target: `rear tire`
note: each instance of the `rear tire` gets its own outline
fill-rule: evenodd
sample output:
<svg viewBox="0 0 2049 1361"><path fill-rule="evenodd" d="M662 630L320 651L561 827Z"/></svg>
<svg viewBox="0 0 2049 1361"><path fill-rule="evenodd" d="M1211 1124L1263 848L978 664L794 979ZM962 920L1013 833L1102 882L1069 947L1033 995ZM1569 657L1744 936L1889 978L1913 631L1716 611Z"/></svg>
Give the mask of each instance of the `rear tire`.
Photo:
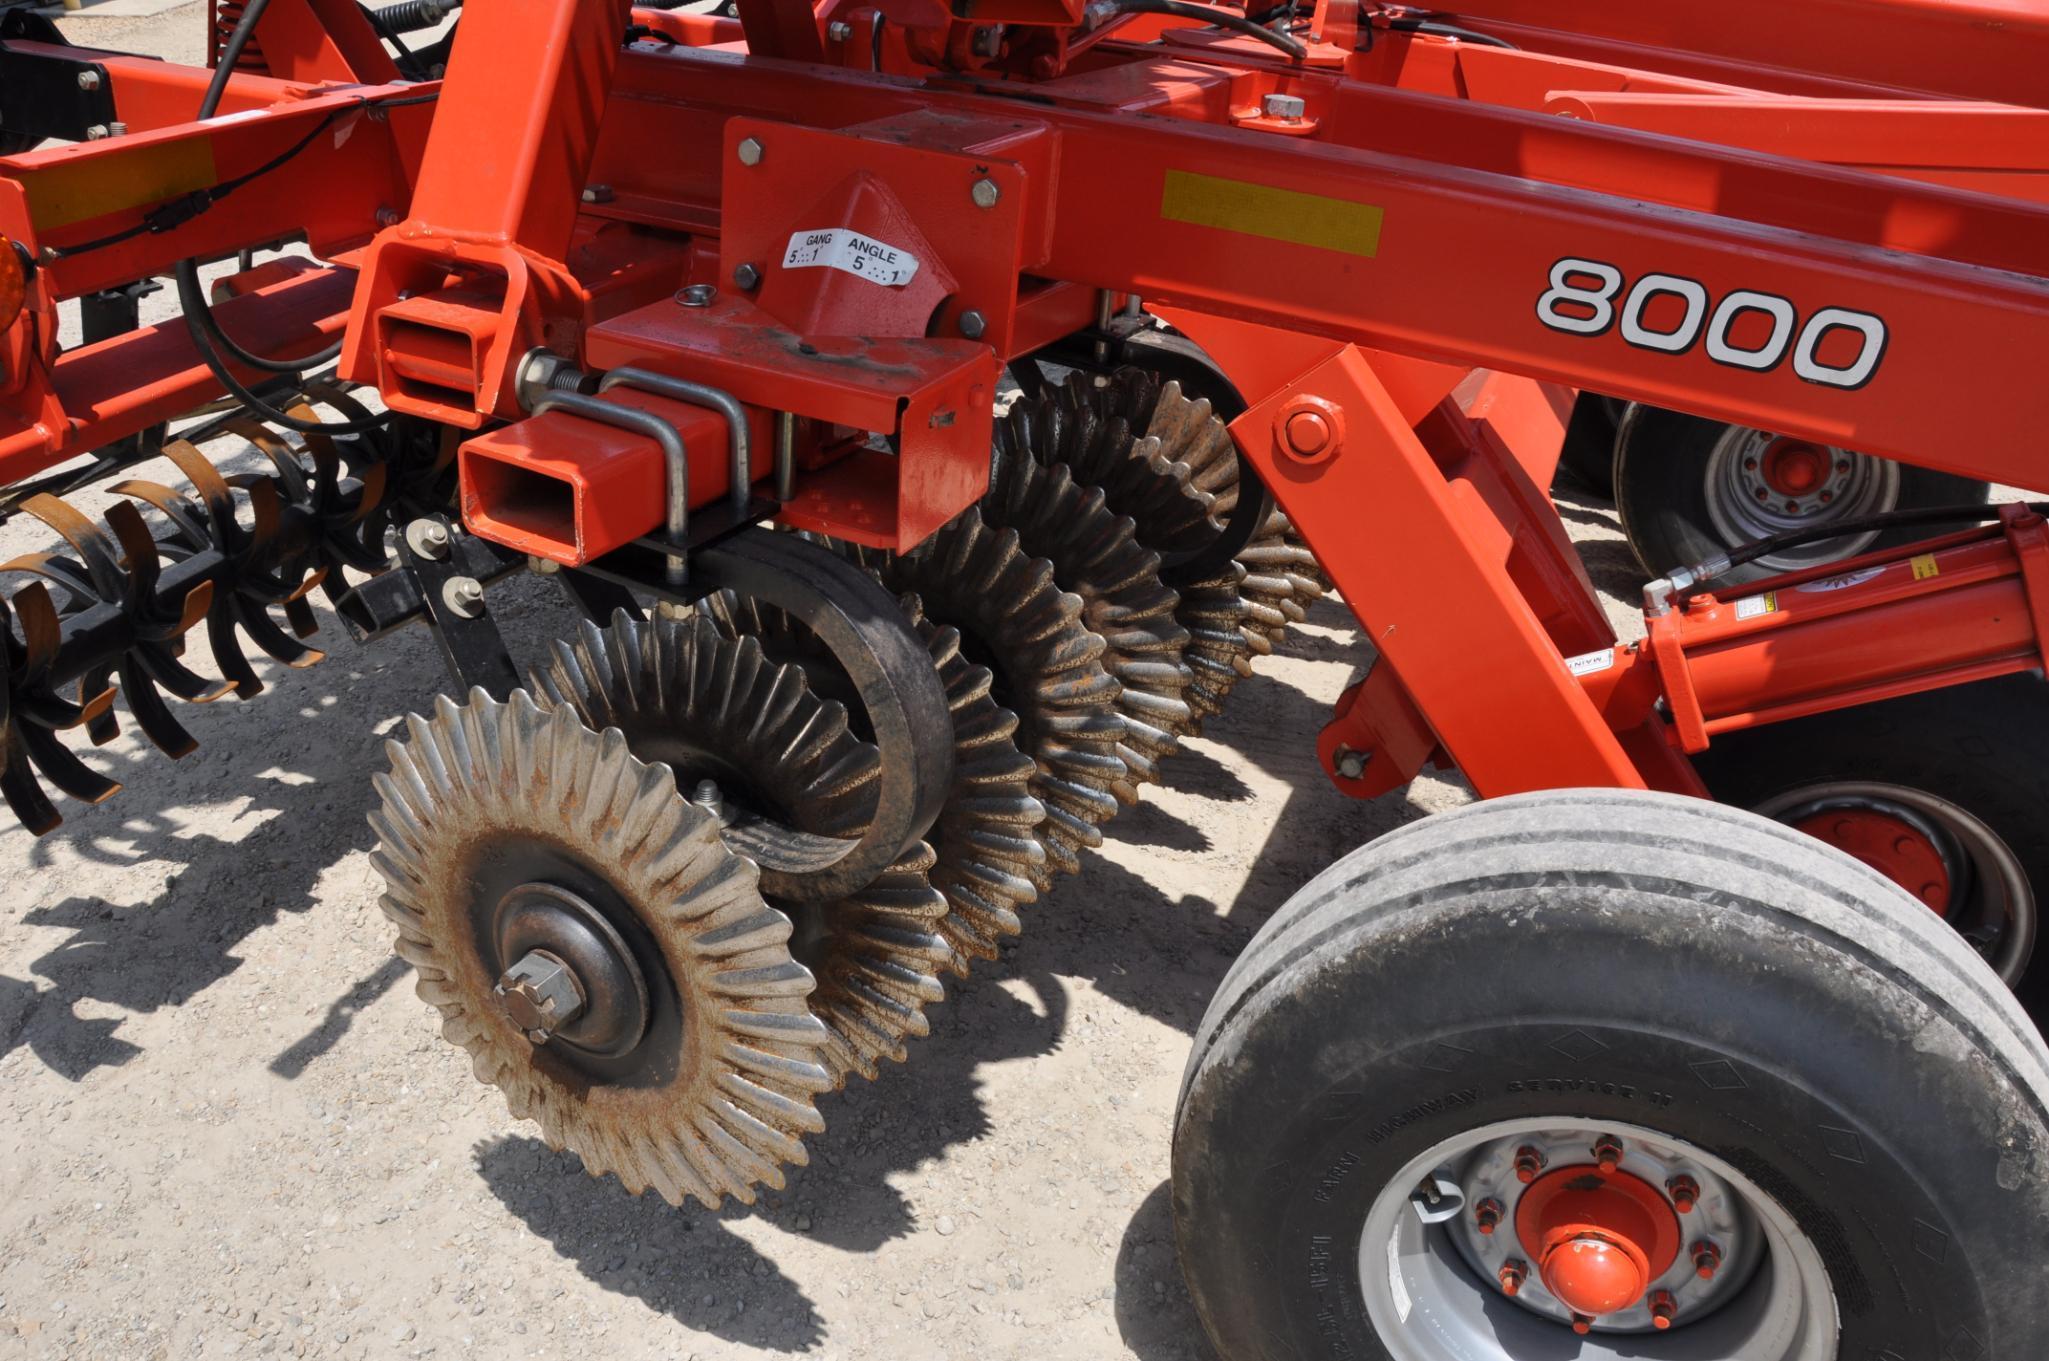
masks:
<svg viewBox="0 0 2049 1361"><path fill-rule="evenodd" d="M1800 501L1758 503L1764 473L1743 471L1754 452L1774 443L1771 436L1682 413L1639 404L1628 409L1615 445L1613 496L1626 535L1648 577L1660 577L1674 568L1704 561L1743 543L1773 534L1891 510L1986 503L1990 488L1985 483L1843 450L1829 449L1828 482ZM1906 527L1802 545L1734 569L1720 579L1734 585L1929 536L1927 527Z"/></svg>
<svg viewBox="0 0 2049 1361"><path fill-rule="evenodd" d="M1614 496L1616 445L1619 428L1629 404L1619 399L1584 391L1577 397L1563 438L1559 469L1606 500Z"/></svg>
<svg viewBox="0 0 2049 1361"><path fill-rule="evenodd" d="M1706 801L1624 791L1562 791L1497 800L1407 826L1346 857L1302 890L1263 929L1227 977L1198 1031L1177 1114L1173 1185L1179 1249L1197 1309L1225 1361L1344 1357L1429 1361L1532 1361L1541 1357L1844 1358L2037 1357L2049 1299L2049 1052L2008 993L1944 923L1866 867L1786 828ZM1442 1265L1441 1253L1393 1254L1397 1240L1365 1241L1365 1226L1445 1142L1535 1119L1642 1132L1697 1150L1759 1193L1760 1213L1788 1226L1784 1260L1822 1263L1827 1288L1801 1296L1805 1318L1826 1326L1782 1346L1714 1335L1743 1327L1744 1295L1666 1332L1574 1334L1470 1272L1463 1299L1405 1296L1416 1313L1387 1318L1392 1281Z"/></svg>
<svg viewBox="0 0 2049 1361"><path fill-rule="evenodd" d="M2049 968L2026 969L2028 952L2040 959L2039 933L2033 925L2043 887L2049 886L2049 823L2041 816L2049 797L2049 685L2037 676L2023 674L1942 689L1724 735L1695 757L1696 768L1717 800L1797 823L1810 793L1868 788L1925 795L1953 806L1997 840L1996 855L2010 860L2027 887L2025 941L1987 941L1992 963L2014 946L2024 953L2009 980L2037 1020L2049 1014ZM1967 928L2000 914L1960 902L1951 915ZM1972 874L1983 890L1997 891L2001 875L1989 864Z"/></svg>

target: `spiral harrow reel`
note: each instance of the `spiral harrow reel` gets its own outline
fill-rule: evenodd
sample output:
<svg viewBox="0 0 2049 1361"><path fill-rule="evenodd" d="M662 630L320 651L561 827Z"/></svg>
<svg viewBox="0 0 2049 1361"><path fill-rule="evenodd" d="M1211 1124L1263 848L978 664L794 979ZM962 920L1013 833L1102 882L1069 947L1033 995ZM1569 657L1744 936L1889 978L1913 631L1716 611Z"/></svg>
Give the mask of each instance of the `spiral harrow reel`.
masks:
<svg viewBox="0 0 2049 1361"><path fill-rule="evenodd" d="M54 531L69 551L28 554L0 565L0 571L32 578L0 603L0 793L21 823L40 836L62 822L43 782L71 797L96 804L117 792L121 785L82 761L58 734L77 729L96 747L120 736L117 694L152 745L176 759L198 745L165 698L203 704L229 695L249 699L265 688L244 644L289 667L309 666L324 654L302 641L318 631L309 596L317 587L338 602L349 590L344 570L376 575L388 566L384 540L395 515L444 502L437 449L425 427L395 426L368 439L287 441L251 418L225 423L264 457L265 470L226 475L189 441L172 441L162 451L187 480L183 489L132 477L107 488L120 497L97 523L57 495L39 492L18 507ZM216 677L186 665L188 638L202 630ZM338 392L322 399L354 406Z"/></svg>
<svg viewBox="0 0 2049 1361"><path fill-rule="evenodd" d="M1017 933L1056 874L1078 872L1106 822L1139 793L1318 590L1308 573L1251 569L1234 556L1201 564L1201 539L1226 532L1235 464L1220 420L1175 385L1132 369L1046 388L999 419L989 493L913 551L897 555L793 534L745 530L691 556L695 607L584 622L508 700L477 692L412 722L379 786L377 862L389 885L384 905L447 1033L548 1139L636 1189L711 1204L784 1184L784 1166L805 1162L803 1135L823 1129L814 1096L905 1057L944 987ZM1264 564L1285 542L1285 527L1264 516L1241 551ZM1169 562L1197 567L1177 588Z"/></svg>

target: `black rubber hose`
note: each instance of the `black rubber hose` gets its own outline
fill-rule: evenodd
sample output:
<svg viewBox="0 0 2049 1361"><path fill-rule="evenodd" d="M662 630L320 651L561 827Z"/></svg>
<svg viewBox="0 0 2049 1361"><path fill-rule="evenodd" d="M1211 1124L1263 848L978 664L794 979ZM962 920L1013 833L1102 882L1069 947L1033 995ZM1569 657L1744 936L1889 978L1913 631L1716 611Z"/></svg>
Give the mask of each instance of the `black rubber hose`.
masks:
<svg viewBox="0 0 2049 1361"><path fill-rule="evenodd" d="M200 358L223 389L252 411L285 428L299 433L338 436L359 434L384 427L391 420L391 412L337 423L306 421L271 405L240 381L222 360L222 350L251 367L274 373L294 373L332 361L341 352L340 340L316 353L286 362L253 355L226 337L206 302L196 257L180 261L174 272L186 327ZM215 116L240 56L268 4L268 0L251 0L218 56L216 65L198 112L199 122Z"/></svg>
<svg viewBox="0 0 2049 1361"><path fill-rule="evenodd" d="M1389 17L1385 26L1392 31L1453 38L1469 43L1512 50L1519 50L1514 43L1437 19L1419 16Z"/></svg>
<svg viewBox="0 0 2049 1361"><path fill-rule="evenodd" d="M1240 14L1190 0L1102 0L1088 8L1096 14L1153 13L1188 19L1229 30L1259 40L1277 48L1297 60L1305 59L1309 51L1305 43L1289 34L1280 33L1260 25Z"/></svg>
<svg viewBox="0 0 2049 1361"><path fill-rule="evenodd" d="M1701 584L1725 575L1728 571L1770 554L1811 543L1875 531L1921 525L1962 524L1981 523L1998 519L2004 506L1979 504L1911 508L1891 511L1786 532L1740 545L1711 563L1720 569L1711 576L1696 577ZM2028 502L2026 507L2038 515L2049 516L2049 502Z"/></svg>

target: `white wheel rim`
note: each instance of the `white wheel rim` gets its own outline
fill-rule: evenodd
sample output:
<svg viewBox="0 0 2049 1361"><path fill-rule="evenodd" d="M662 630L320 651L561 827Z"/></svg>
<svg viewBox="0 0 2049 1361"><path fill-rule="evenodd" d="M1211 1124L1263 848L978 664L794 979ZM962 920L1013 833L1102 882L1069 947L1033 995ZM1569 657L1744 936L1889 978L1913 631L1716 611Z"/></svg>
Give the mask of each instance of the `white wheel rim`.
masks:
<svg viewBox="0 0 2049 1361"><path fill-rule="evenodd" d="M1829 446L1801 445L1819 465L1812 484L1791 491L1772 475L1773 450L1784 443L1779 435L1732 425L1715 441L1706 464L1703 486L1708 517L1726 547L1889 511L1900 503L1900 468L1896 463ZM1859 534L1803 544L1755 560L1770 571L1790 571L1838 560L1861 552L1879 537L1875 530Z"/></svg>
<svg viewBox="0 0 2049 1361"><path fill-rule="evenodd" d="M1837 1356L1838 1311L1819 1252L1782 1207L1734 1167L1682 1139L1641 1127L1559 1117L1493 1123L1442 1142L1412 1161L1382 1188L1368 1212L1359 1243L1359 1279L1369 1318L1394 1361L1712 1361L1829 1361ZM1727 1263L1733 1286L1695 1317L1683 1312L1665 1332L1602 1324L1583 1337L1542 1307L1542 1299L1510 1299L1495 1281L1484 1277L1459 1242L1459 1227L1479 1199L1470 1199L1455 1219L1426 1225L1412 1202L1413 1190L1433 1175L1464 1187L1465 1179L1487 1175L1474 1165L1493 1156L1504 1141L1551 1139L1587 1144L1608 1133L1675 1166L1688 1166L1733 1198L1730 1223L1742 1220L1751 1236L1747 1257ZM1678 1287L1689 1269L1684 1251L1679 1264L1656 1284Z"/></svg>

